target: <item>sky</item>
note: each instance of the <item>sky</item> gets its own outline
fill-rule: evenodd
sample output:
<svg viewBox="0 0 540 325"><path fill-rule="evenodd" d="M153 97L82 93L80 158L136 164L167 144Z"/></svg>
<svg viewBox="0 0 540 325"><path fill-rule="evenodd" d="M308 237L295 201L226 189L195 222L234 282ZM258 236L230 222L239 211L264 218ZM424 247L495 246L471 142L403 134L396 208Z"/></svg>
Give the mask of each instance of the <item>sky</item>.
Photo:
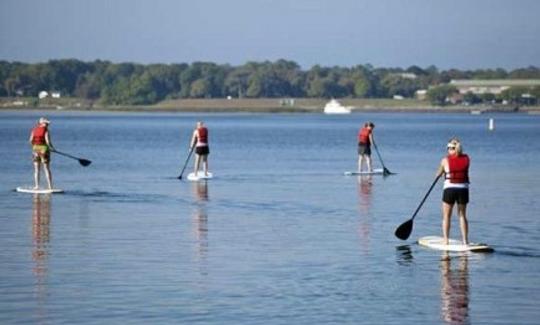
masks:
<svg viewBox="0 0 540 325"><path fill-rule="evenodd" d="M416 65L424 68L433 65L441 69L474 69L497 68L512 69L531 66L540 67L540 1L532 0L239 0L0 0L0 60L34 63L57 59L73 58L85 61L106 60L114 62L157 63L189 63L201 61L237 66L247 62L284 59L295 61L307 70L314 65L351 67L360 64L370 64L376 67L408 67Z"/></svg>

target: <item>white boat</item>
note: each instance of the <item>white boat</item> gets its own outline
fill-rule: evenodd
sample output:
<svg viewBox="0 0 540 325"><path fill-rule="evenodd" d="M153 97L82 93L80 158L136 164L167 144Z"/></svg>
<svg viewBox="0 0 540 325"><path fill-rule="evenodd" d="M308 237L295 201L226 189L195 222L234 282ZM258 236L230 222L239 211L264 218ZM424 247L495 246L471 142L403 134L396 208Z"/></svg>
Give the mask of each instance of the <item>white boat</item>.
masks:
<svg viewBox="0 0 540 325"><path fill-rule="evenodd" d="M327 114L349 114L351 113L351 109L350 107L346 107L342 105L337 101L338 100L332 99L325 105L324 109L324 113Z"/></svg>

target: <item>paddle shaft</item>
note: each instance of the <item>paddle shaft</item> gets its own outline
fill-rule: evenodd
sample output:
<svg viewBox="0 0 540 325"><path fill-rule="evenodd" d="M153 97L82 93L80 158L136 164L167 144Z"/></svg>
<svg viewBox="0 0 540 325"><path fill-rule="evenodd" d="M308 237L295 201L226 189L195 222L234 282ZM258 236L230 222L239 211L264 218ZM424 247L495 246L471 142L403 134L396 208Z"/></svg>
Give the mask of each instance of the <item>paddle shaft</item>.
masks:
<svg viewBox="0 0 540 325"><path fill-rule="evenodd" d="M80 160L80 158L73 156L72 155L57 151L58 150L51 150L52 152L68 157L73 159Z"/></svg>
<svg viewBox="0 0 540 325"><path fill-rule="evenodd" d="M193 151L194 151L194 145L189 152L188 156L181 171L180 176L177 178L181 179L189 161Z"/></svg>
<svg viewBox="0 0 540 325"><path fill-rule="evenodd" d="M374 142L373 145L383 168L383 171L386 173L390 173L390 172L386 167L380 154L377 146Z"/></svg>
<svg viewBox="0 0 540 325"><path fill-rule="evenodd" d="M435 179L432 184L417 208L412 217L410 220L413 220L416 216L420 209L423 205L429 195L438 181L440 179L441 175L438 175Z"/></svg>

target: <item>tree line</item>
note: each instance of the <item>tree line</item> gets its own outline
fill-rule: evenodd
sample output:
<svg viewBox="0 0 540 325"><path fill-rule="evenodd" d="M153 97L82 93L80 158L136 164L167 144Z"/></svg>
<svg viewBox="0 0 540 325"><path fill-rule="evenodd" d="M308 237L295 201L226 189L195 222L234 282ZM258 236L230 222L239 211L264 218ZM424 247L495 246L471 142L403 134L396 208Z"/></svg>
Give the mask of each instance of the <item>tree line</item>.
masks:
<svg viewBox="0 0 540 325"><path fill-rule="evenodd" d="M407 68L376 68L368 64L349 67L325 67L316 65L305 71L294 61L283 60L258 62L251 62L238 66L208 62L202 62L171 64L156 64L116 63L99 60L88 62L73 59L49 60L44 63L28 63L0 61L0 97L29 96L37 96L40 91L59 91L63 96L77 97L100 102L107 105L148 105L167 99L196 98L221 98L230 96L237 98L280 98L284 97L305 98L391 98L396 95L406 98L413 98L416 91L446 84L453 79L540 79L540 69L532 66L508 71L501 69L460 70L456 69L440 70L433 66L425 68L414 66ZM443 86L429 95L438 100L442 92L452 91L451 87Z"/></svg>

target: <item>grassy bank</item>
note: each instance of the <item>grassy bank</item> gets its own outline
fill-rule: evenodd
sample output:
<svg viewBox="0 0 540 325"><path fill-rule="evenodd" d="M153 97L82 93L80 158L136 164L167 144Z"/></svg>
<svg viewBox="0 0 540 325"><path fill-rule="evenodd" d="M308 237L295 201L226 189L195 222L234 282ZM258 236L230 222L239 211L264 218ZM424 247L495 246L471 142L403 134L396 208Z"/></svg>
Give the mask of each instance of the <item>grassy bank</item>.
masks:
<svg viewBox="0 0 540 325"><path fill-rule="evenodd" d="M106 111L146 111L195 112L268 112L272 113L303 112L321 112L329 99L320 99L303 98L291 99L287 98L283 99L266 98L254 99L186 99L166 100L153 105L130 105L106 106L82 98L48 98L40 100L33 98L0 98L0 107L7 109L51 109ZM430 112L441 111L448 112L493 111L513 111L512 107L462 106L433 106L429 102L412 99L395 100L389 99L361 99L345 98L339 100L342 105L351 107L353 111L393 111ZM521 107L519 111L540 111L540 107Z"/></svg>

